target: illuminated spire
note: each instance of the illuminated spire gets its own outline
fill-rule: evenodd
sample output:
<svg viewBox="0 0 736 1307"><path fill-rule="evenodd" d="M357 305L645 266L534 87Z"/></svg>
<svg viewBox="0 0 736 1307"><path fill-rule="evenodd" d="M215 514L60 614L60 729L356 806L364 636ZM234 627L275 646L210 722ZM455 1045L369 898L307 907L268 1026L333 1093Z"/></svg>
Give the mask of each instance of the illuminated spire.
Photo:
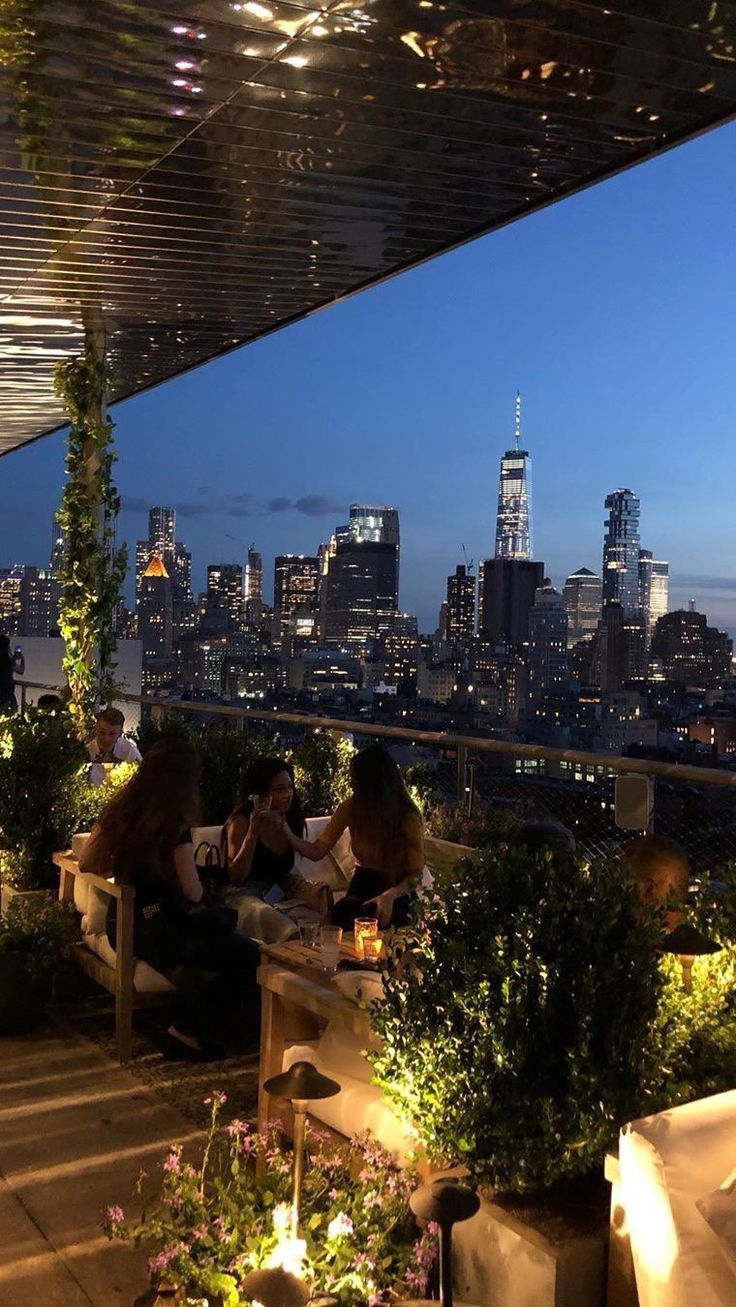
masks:
<svg viewBox="0 0 736 1307"><path fill-rule="evenodd" d="M515 427L514 431L515 447L517 452L521 449L521 399L520 392L517 391L515 406Z"/></svg>
<svg viewBox="0 0 736 1307"><path fill-rule="evenodd" d="M148 566L143 574L143 577L168 578L169 574L164 565L159 555L154 554L151 558Z"/></svg>

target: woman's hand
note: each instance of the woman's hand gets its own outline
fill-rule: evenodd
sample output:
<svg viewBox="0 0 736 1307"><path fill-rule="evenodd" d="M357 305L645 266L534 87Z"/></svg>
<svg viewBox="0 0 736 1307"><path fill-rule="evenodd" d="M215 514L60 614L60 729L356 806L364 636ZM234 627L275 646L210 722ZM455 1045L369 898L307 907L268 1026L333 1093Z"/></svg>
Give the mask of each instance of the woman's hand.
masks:
<svg viewBox="0 0 736 1307"><path fill-rule="evenodd" d="M395 898L396 896L392 890L388 890L365 902L362 909L371 909L370 916L374 911L377 918L379 929L385 929L390 924L392 917Z"/></svg>

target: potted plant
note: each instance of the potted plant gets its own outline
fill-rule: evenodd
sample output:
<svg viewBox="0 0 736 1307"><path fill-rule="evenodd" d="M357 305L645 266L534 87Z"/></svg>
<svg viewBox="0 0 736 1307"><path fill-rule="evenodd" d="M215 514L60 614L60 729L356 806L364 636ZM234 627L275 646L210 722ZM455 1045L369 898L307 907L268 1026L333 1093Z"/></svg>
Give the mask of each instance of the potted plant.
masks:
<svg viewBox="0 0 736 1307"><path fill-rule="evenodd" d="M57 874L50 859L54 851L67 847L76 825L79 785L88 765L86 750L76 737L73 721L66 712L48 713L41 709L29 708L26 715L6 718L0 726L0 876L2 880L2 903L4 907L16 891L47 891L55 885Z"/></svg>
<svg viewBox="0 0 736 1307"><path fill-rule="evenodd" d="M211 1104L210 1127L201 1157L194 1164L183 1157L180 1146L173 1146L162 1165L158 1191L145 1201L142 1214L130 1221L118 1205L107 1208L102 1225L110 1237L135 1240L149 1251L149 1270L154 1288L180 1291L185 1302L189 1297L212 1307L231 1307L252 1302L241 1287L249 1272L266 1267L283 1266L344 1307L377 1307L390 1301L396 1288L423 1298L428 1288L436 1256L436 1230L419 1231L408 1209L408 1197L418 1182L411 1170L402 1170L367 1136L336 1145L322 1132L308 1131L309 1156L304 1175L298 1241L290 1238L291 1153L279 1143L278 1123L270 1123L260 1132L247 1122L234 1120L221 1130L218 1117L226 1095L217 1092L205 1101Z"/></svg>
<svg viewBox="0 0 736 1307"><path fill-rule="evenodd" d="M50 999L54 977L60 962L79 933L75 915L72 909L56 901L30 899L19 896L12 901L0 920L0 1035L15 1035L32 1030L43 1020L46 1004Z"/></svg>
<svg viewBox="0 0 736 1307"><path fill-rule="evenodd" d="M458 1293L464 1300L505 1305L526 1301L565 1307L564 1281L575 1281L576 1304L601 1304L605 1284L606 1194L601 1184L597 1210L590 1188L622 1123L646 1110L662 1084L661 1043L655 1034L664 978L656 950L661 923L641 913L635 894L618 865L590 865L570 855L491 848L436 885L414 930L389 953L384 974L385 1001L374 1009L373 1022L383 1047L370 1055L376 1080L404 1117L413 1121L434 1166L466 1166L484 1196L479 1215L456 1231Z"/></svg>

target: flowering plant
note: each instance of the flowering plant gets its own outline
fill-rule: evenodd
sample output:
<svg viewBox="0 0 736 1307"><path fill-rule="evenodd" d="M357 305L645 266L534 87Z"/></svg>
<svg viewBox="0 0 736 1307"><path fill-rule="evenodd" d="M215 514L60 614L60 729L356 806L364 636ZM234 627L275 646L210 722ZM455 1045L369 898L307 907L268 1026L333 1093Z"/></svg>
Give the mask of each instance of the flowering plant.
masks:
<svg viewBox="0 0 736 1307"><path fill-rule="evenodd" d="M150 1249L149 1270L154 1284L171 1283L184 1289L190 1296L220 1302L229 1307L251 1302L242 1289L244 1278L254 1269L279 1266L314 1284L317 1291L333 1295L343 1307L376 1307L391 1302L397 1284L425 1295L436 1255L436 1231L431 1226L421 1233L408 1211L408 1198L418 1180L412 1170L403 1170L367 1135L336 1146L323 1132L308 1130L309 1160L304 1172L299 1239L290 1238L291 1154L279 1144L278 1123L270 1123L260 1132L247 1122L235 1120L221 1130L218 1117L226 1096L216 1092L211 1098L211 1123L198 1167L183 1158L181 1148L175 1144L163 1162L160 1189L137 1221L129 1221L119 1206L107 1208L102 1226L112 1238L130 1238Z"/></svg>

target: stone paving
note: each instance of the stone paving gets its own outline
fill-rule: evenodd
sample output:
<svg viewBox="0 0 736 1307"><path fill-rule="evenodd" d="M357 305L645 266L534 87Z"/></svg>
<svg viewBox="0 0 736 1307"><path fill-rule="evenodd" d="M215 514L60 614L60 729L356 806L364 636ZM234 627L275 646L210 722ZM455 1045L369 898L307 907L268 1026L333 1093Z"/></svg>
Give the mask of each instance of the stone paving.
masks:
<svg viewBox="0 0 736 1307"><path fill-rule="evenodd" d="M148 1288L144 1252L106 1240L98 1225L100 1211L110 1203L127 1204L140 1170L154 1168L170 1141L195 1142L200 1137L197 1122L187 1119L137 1074L120 1068L104 1051L77 1033L56 1028L20 1038L2 1038L0 1044L0 1303L5 1307L129 1307ZM196 1069L207 1073L209 1085L220 1083L216 1067Z"/></svg>

